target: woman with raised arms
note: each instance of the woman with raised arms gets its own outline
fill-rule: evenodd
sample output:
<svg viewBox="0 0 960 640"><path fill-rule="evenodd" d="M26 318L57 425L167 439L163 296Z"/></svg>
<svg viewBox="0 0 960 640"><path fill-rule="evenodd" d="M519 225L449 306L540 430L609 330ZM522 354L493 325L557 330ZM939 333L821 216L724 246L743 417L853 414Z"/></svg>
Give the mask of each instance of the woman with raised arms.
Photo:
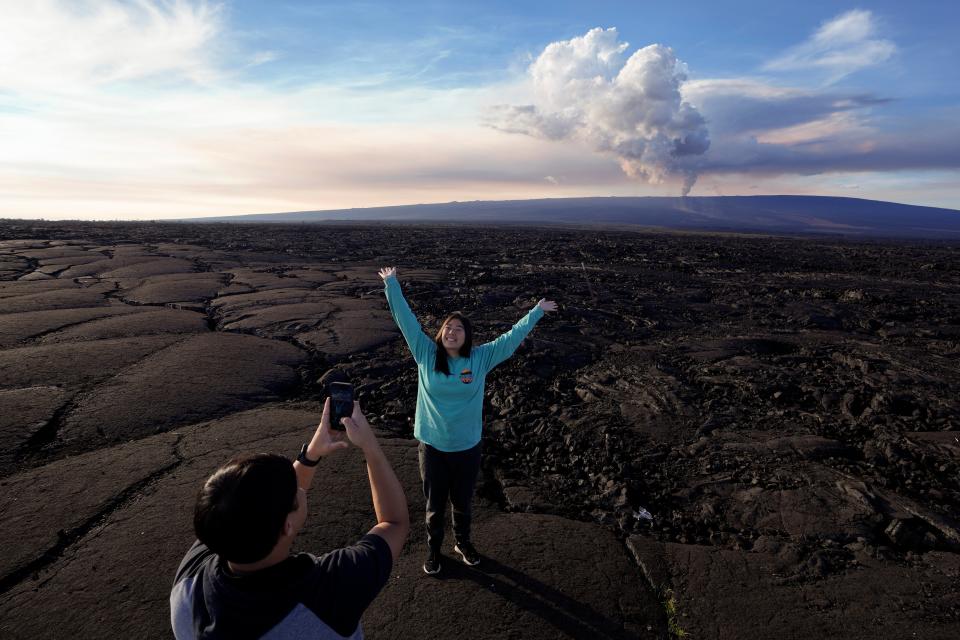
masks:
<svg viewBox="0 0 960 640"><path fill-rule="evenodd" d="M480 467L483 399L486 376L492 369L512 355L526 336L547 311L557 310L556 302L542 299L510 330L489 343L473 347L471 321L460 312L450 313L432 340L425 334L404 298L393 266L380 269L391 313L406 341L418 367L418 387L414 434L419 442L419 464L426 504L428 555L423 567L427 574L437 574L441 568L441 547L444 535L444 516L447 499L451 501L455 542L454 550L468 566L478 565L480 557L470 540L471 504L476 480Z"/></svg>

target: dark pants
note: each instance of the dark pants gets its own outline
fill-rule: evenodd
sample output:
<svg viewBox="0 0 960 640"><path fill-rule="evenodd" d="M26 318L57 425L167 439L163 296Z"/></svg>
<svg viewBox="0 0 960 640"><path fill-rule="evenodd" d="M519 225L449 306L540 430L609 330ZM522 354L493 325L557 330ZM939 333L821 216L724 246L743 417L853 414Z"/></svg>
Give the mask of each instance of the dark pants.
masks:
<svg viewBox="0 0 960 640"><path fill-rule="evenodd" d="M457 543L470 541L471 511L471 504L477 477L480 469L481 451L481 443L467 450L455 452L444 452L422 442L419 445L419 465L426 505L427 542L431 549L440 551L444 536L444 518L447 500L451 501L454 535Z"/></svg>

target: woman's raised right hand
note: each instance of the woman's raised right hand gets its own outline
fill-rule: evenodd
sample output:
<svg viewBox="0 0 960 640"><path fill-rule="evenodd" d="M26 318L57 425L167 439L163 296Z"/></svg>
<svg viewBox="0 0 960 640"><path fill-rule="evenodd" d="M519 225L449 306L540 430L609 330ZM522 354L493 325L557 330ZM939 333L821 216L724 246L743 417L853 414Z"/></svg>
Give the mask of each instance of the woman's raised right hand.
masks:
<svg viewBox="0 0 960 640"><path fill-rule="evenodd" d="M385 280L390 277L396 277L396 267L384 267L379 270L379 274L382 279Z"/></svg>

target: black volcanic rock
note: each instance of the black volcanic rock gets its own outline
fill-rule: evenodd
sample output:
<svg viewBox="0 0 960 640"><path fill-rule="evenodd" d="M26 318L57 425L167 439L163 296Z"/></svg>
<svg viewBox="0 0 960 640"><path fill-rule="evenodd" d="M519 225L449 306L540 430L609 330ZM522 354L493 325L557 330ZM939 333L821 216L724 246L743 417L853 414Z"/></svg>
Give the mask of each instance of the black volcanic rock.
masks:
<svg viewBox="0 0 960 640"><path fill-rule="evenodd" d="M478 344L496 338L544 296L561 304L488 379L483 469L476 504L476 540L488 564L479 572L452 563L446 580L425 582L419 567L424 541L419 526L364 623L371 637L501 636L517 629L523 637L669 637L671 627L702 637L957 636L960 535L960 404L954 392L960 382L960 254L951 242L853 241L549 226L90 224L21 221L0 224L0 484L10 559L0 579L0 635L15 637L162 635L168 631L166 597L171 573L190 541L190 502L200 480L233 453L262 449L293 456L318 422L322 383L335 370L351 383L405 484L414 522L423 520L413 429L417 373L386 311L377 266L396 264L411 307L429 334L452 308L472 317ZM320 466L318 481L330 491L311 499L312 519L299 542L314 553L353 541L372 524L362 462L356 452ZM130 455L144 457L141 471L127 465Z"/></svg>
<svg viewBox="0 0 960 640"><path fill-rule="evenodd" d="M207 333L187 338L145 358L81 398L66 416L60 435L67 442L81 440L90 443L100 437L113 440L146 435L210 417L244 409L275 398L299 381L295 368L307 358L301 350L286 343L237 334Z"/></svg>
<svg viewBox="0 0 960 640"><path fill-rule="evenodd" d="M181 336L171 335L115 338L68 343L31 346L21 346L0 351L0 388L21 388L39 385L80 385L91 384L112 377L126 367L137 362L147 355L164 348L180 340Z"/></svg>
<svg viewBox="0 0 960 640"><path fill-rule="evenodd" d="M134 313L115 314L79 323L46 333L38 341L45 344L86 340L103 339L134 335L202 333L208 331L207 319L204 315L194 312L167 308L145 307L121 307Z"/></svg>
<svg viewBox="0 0 960 640"><path fill-rule="evenodd" d="M117 317L143 311L136 308L121 305L117 306L100 306L36 311L19 313L14 312L0 314L0 347L14 346L29 338L40 339L58 330L67 330L76 326L88 323L92 320Z"/></svg>
<svg viewBox="0 0 960 640"><path fill-rule="evenodd" d="M142 305L153 305L177 302L203 302L217 295L223 285L225 279L221 274L199 273L185 273L178 275L162 275L150 277L124 287L121 295L126 302Z"/></svg>

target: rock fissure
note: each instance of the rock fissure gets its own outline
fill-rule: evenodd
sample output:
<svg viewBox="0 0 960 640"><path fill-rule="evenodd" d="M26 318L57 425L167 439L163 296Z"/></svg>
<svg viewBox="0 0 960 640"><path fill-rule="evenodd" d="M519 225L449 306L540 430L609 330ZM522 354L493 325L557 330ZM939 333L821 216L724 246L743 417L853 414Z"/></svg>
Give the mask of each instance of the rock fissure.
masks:
<svg viewBox="0 0 960 640"><path fill-rule="evenodd" d="M0 596L15 588L20 584L38 574L61 558L65 552L94 530L114 513L123 508L154 484L183 464L184 460L179 451L179 444L183 436L179 436L171 448L175 458L173 462L159 469L145 478L127 487L108 501L95 513L80 524L67 530L57 531L58 542L28 564L0 578Z"/></svg>

